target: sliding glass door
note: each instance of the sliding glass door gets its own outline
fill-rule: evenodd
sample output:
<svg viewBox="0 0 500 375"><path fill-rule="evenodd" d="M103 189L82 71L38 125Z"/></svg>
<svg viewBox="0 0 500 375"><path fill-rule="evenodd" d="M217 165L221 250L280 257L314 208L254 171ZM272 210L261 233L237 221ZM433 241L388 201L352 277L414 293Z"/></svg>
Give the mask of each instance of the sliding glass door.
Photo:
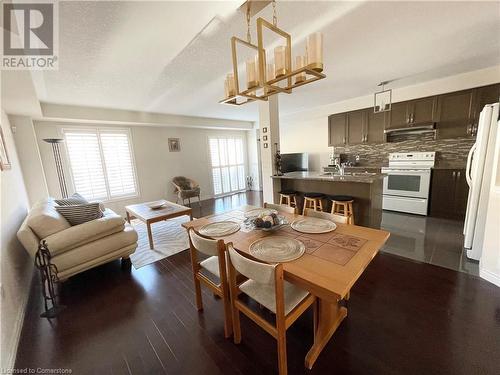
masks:
<svg viewBox="0 0 500 375"><path fill-rule="evenodd" d="M215 137L209 139L209 144L211 160L214 194L217 195L222 195L240 191L245 189L245 172L243 138Z"/></svg>

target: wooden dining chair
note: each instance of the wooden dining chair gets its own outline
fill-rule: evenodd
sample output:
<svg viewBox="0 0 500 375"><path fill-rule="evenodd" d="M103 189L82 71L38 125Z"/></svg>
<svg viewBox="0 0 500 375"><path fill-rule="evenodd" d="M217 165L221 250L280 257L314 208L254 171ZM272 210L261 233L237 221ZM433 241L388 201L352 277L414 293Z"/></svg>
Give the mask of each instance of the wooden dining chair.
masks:
<svg viewBox="0 0 500 375"><path fill-rule="evenodd" d="M226 248L223 240L218 240L207 238L199 234L191 227L189 231L190 251L193 275L195 287L196 305L199 311L203 310L203 305L201 289L201 283L207 286L214 294L222 299L224 310L224 332L226 339L232 335L231 307L226 262ZM202 273L203 269L218 278L219 284L215 283ZM198 252L208 256L205 260L198 261Z"/></svg>
<svg viewBox="0 0 500 375"><path fill-rule="evenodd" d="M304 216L314 217L323 219L331 221L336 223L347 224L349 223L348 218L347 216L325 212L315 211L314 209L306 208L304 211Z"/></svg>
<svg viewBox="0 0 500 375"><path fill-rule="evenodd" d="M242 312L277 340L279 375L287 374L286 331L315 301L315 297L308 292L284 280L282 264L271 265L252 260L244 256L234 249L233 245L228 243L228 264L234 338L236 345L241 342L240 312ZM242 301L238 297L242 292L268 309L276 315L276 325L272 324L251 309ZM236 279L238 272L249 279L238 285Z"/></svg>
<svg viewBox="0 0 500 375"><path fill-rule="evenodd" d="M268 203L264 203L264 208L273 209L277 210L279 212L291 214L293 214L296 212L296 208L285 205Z"/></svg>

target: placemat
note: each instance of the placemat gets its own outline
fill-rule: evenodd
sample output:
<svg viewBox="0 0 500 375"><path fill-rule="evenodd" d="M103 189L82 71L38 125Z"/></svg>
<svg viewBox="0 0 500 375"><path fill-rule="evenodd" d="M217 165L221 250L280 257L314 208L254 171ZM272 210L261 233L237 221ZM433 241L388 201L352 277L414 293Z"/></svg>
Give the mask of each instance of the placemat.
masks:
<svg viewBox="0 0 500 375"><path fill-rule="evenodd" d="M331 221L323 219L310 217L306 217L295 220L291 223L291 227L295 230L302 233L307 233L311 234L312 233L316 234L321 233L327 233L332 231L336 229L336 225Z"/></svg>
<svg viewBox="0 0 500 375"><path fill-rule="evenodd" d="M203 226L199 229L199 233L206 236L213 237L218 237L227 236L236 232L240 230L240 224L233 221L222 221L218 222L215 222L207 224Z"/></svg>
<svg viewBox="0 0 500 375"><path fill-rule="evenodd" d="M250 245L249 251L251 255L260 260L271 263L288 262L299 258L305 253L305 245L301 242L290 237L280 236L270 236L257 240Z"/></svg>

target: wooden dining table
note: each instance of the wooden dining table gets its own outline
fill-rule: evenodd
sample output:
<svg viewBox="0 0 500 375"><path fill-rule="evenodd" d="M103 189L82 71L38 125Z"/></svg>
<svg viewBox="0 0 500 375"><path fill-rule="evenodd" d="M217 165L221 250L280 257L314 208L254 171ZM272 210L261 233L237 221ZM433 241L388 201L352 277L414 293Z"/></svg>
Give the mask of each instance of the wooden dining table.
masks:
<svg viewBox="0 0 500 375"><path fill-rule="evenodd" d="M347 307L340 301L349 299L350 290L387 240L390 235L387 231L346 224L336 224L337 228L332 232L317 234L309 234L298 232L287 225L275 231L249 230L244 227L236 233L223 237L226 243L232 242L236 249L250 255L249 246L257 240L269 236L287 236L301 241L305 246L305 253L298 259L283 263L284 276L286 280L307 290L317 298L317 317L314 322L314 341L311 348L305 358L305 366L310 370L321 352L343 320L347 315ZM245 212L258 207L246 205L225 213L212 215L181 224L187 229L192 227L198 229L204 225L215 222L224 221L235 221L243 223L245 216ZM280 212L290 223L305 216L295 214L289 214Z"/></svg>

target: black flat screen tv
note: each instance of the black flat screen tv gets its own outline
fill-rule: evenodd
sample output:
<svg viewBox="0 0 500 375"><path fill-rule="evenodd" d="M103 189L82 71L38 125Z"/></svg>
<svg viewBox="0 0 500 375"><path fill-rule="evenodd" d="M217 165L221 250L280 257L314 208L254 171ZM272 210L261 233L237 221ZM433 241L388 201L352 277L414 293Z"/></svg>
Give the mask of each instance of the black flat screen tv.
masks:
<svg viewBox="0 0 500 375"><path fill-rule="evenodd" d="M282 172L285 173L297 171L308 171L308 153L289 153L287 154L282 154Z"/></svg>

